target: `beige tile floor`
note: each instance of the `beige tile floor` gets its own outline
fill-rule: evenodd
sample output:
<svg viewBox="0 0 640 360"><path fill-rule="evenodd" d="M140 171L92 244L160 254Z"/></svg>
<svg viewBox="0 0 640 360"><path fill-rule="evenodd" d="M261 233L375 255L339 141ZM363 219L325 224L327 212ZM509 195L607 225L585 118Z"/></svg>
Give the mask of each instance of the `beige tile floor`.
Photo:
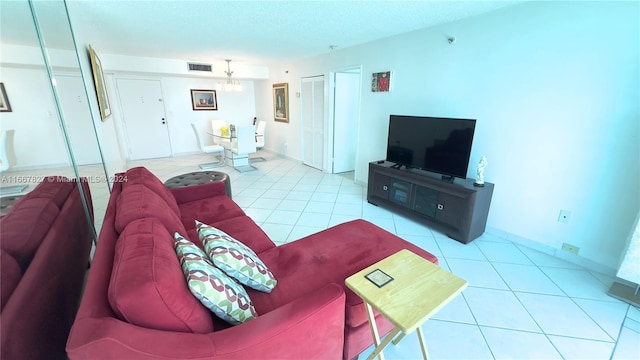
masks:
<svg viewBox="0 0 640 360"><path fill-rule="evenodd" d="M284 244L336 224L356 218L363 218L431 252L439 258L441 266L468 280L469 286L463 293L422 326L432 359L638 359L640 352L640 310L605 294L614 279L590 270L487 233L469 244L463 245L429 228L370 204L366 200L366 188L354 182L352 173L334 175L325 173L293 161L263 151L259 154L267 158L266 162L255 163L257 172L240 173L229 167L216 169L225 172L231 177L233 198L277 244ZM129 162L128 167L145 166L164 181L173 176L199 170L198 163L212 162L210 156L200 154L171 158ZM416 335L409 335L398 346L391 346L385 350L386 359L419 359L421 355ZM91 187L98 230L101 225L109 194L107 186L96 182ZM100 167L89 166L79 169L83 176L101 176ZM53 168L39 172L27 171L27 175L52 173ZM369 348L361 356L366 357L373 349Z"/></svg>

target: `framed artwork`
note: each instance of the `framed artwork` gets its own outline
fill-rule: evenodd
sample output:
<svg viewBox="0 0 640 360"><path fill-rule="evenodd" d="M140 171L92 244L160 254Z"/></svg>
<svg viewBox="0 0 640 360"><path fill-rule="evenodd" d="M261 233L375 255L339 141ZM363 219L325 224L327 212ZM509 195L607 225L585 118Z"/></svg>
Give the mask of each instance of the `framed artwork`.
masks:
<svg viewBox="0 0 640 360"><path fill-rule="evenodd" d="M102 68L101 62L91 45L88 46L89 52L91 65L93 76L94 83L96 90L100 112L101 120L104 121L112 114L111 110L105 83L104 78L104 74Z"/></svg>
<svg viewBox="0 0 640 360"><path fill-rule="evenodd" d="M216 91L214 90L191 89L192 109L195 110L218 110L217 101Z"/></svg>
<svg viewBox="0 0 640 360"><path fill-rule="evenodd" d="M289 118L288 95L288 83L273 84L274 117L274 121L289 123Z"/></svg>
<svg viewBox="0 0 640 360"><path fill-rule="evenodd" d="M7 94L5 88L4 83L0 83L0 112L12 112L12 111Z"/></svg>
<svg viewBox="0 0 640 360"><path fill-rule="evenodd" d="M384 72L372 73L371 92L389 92L391 84L391 71Z"/></svg>

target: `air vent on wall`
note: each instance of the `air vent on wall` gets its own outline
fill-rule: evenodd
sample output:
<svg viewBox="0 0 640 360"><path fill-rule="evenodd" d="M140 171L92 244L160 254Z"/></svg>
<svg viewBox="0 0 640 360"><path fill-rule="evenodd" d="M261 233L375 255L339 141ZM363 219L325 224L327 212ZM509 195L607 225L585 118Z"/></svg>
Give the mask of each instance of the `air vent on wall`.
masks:
<svg viewBox="0 0 640 360"><path fill-rule="evenodd" d="M192 63L188 63L188 70L191 71L195 71L212 72L212 65L210 64Z"/></svg>

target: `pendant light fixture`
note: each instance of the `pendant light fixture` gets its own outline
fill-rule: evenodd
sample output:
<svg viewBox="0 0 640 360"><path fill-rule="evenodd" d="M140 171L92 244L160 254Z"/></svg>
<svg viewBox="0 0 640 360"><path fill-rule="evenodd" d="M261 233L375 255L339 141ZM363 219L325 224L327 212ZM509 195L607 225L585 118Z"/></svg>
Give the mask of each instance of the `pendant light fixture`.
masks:
<svg viewBox="0 0 640 360"><path fill-rule="evenodd" d="M226 60L228 69L224 72L226 73L227 77L226 83L218 82L216 89L222 91L242 91L242 87L239 81L233 81L232 78L233 71L230 70L230 64L231 60L227 59Z"/></svg>

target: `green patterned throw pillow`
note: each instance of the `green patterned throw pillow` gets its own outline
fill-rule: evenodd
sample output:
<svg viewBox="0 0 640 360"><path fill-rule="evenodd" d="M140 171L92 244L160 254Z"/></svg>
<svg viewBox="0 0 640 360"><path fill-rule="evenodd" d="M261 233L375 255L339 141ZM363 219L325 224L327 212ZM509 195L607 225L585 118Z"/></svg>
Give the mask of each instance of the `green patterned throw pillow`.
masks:
<svg viewBox="0 0 640 360"><path fill-rule="evenodd" d="M228 275L234 278L243 284L260 291L270 293L276 285L277 281L273 275L259 258L254 251L239 241L230 236L221 230L196 220L196 227L198 236L204 247L207 254L214 264Z"/></svg>
<svg viewBox="0 0 640 360"><path fill-rule="evenodd" d="M175 248L190 289L194 296L216 315L231 324L237 325L258 317L255 309L245 289L239 284L213 265L203 251L190 241L175 232Z"/></svg>

